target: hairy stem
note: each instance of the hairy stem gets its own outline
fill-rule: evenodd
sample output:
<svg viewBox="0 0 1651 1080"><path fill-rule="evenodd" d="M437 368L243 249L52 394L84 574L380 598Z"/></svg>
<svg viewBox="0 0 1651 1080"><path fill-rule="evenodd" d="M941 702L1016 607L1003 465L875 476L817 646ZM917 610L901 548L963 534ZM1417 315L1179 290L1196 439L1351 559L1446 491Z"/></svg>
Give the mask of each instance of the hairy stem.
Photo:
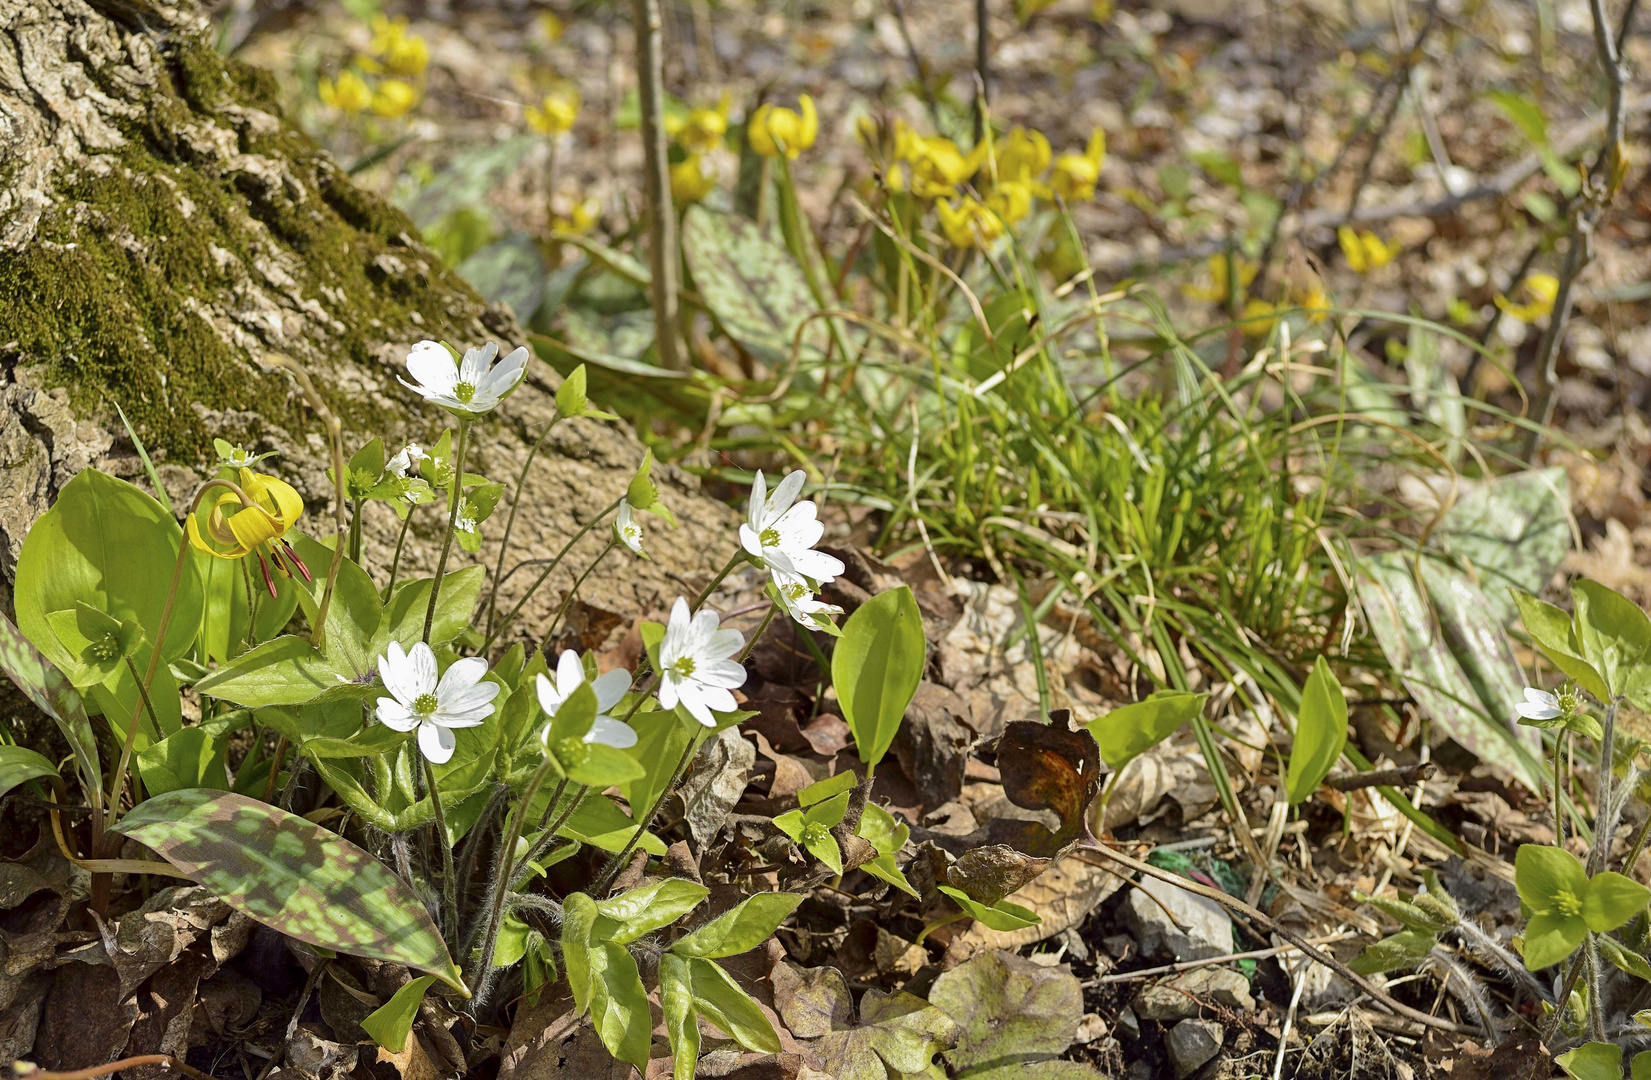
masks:
<svg viewBox="0 0 1651 1080"><path fill-rule="evenodd" d="M485 642L481 652L484 656L494 642L508 630L529 600L577 542L581 539L599 522L615 511L623 500L621 496L584 524L564 545L549 562L508 615L503 618Z"/></svg>
<svg viewBox="0 0 1651 1080"><path fill-rule="evenodd" d="M449 518L431 589L423 631L422 640L428 645L431 636L438 599L446 566L454 538L457 517L462 498L464 468L470 423L468 419L460 418L458 428L458 443L455 455L455 468L450 499Z"/></svg>
<svg viewBox="0 0 1651 1080"><path fill-rule="evenodd" d="M487 603L484 621L485 634L491 641L497 594L503 573L512 533L519 509L526 477L543 443L562 417L559 411L547 424L531 448L519 472L512 496L511 507L500 543L499 553Z"/></svg>
<svg viewBox="0 0 1651 1080"><path fill-rule="evenodd" d="M408 534L413 513L413 507L409 506L406 516L402 520L389 574L389 582L383 594L385 601L393 594L405 541Z"/></svg>
<svg viewBox="0 0 1651 1080"><path fill-rule="evenodd" d="M750 558L742 548L737 550L729 561L695 598L690 607L690 614L697 613L709 597L733 570L741 563Z"/></svg>
<svg viewBox="0 0 1651 1080"><path fill-rule="evenodd" d="M599 898L624 866L643 834L649 830L660 809L681 781L683 774L699 745L700 733L696 731L691 733L683 754L675 767L668 783L662 787L659 794L646 814L637 819L637 828L622 850L608 860L601 871L591 892L592 896Z"/></svg>
<svg viewBox="0 0 1651 1080"><path fill-rule="evenodd" d="M453 851L446 825L445 814L432 763L421 755L425 780L432 806L437 842L442 854L443 862L442 890L443 894L443 920L456 920L456 887L457 883Z"/></svg>
<svg viewBox="0 0 1651 1080"><path fill-rule="evenodd" d="M575 580L561 602L545 635L540 652L548 656L548 649L562 620L569 609L580 588L588 577L617 545L616 541L610 539L607 545Z"/></svg>

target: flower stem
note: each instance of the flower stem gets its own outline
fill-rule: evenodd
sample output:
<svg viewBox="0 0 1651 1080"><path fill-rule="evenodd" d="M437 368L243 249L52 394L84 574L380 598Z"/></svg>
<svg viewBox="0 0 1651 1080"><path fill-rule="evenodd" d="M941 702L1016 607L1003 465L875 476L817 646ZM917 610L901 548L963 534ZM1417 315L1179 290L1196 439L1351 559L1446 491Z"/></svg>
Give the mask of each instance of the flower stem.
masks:
<svg viewBox="0 0 1651 1080"><path fill-rule="evenodd" d="M456 874L452 847L446 827L445 815L437 781L430 760L421 756L426 784L431 801L438 843L443 857L443 906L445 918L454 918L456 911Z"/></svg>
<svg viewBox="0 0 1651 1080"><path fill-rule="evenodd" d="M500 543L499 554L489 594L484 623L486 636L491 640L497 593L500 585L513 528L521 502L522 492L527 474L543 443L562 417L559 411L550 421L531 448L519 472L511 502L511 507Z"/></svg>
<svg viewBox="0 0 1651 1080"><path fill-rule="evenodd" d="M279 735L271 759L270 769L263 791L262 800L266 803L270 803L274 796L275 790L282 761L288 745L288 741L286 735Z"/></svg>
<svg viewBox="0 0 1651 1080"><path fill-rule="evenodd" d="M579 576L564 597L545 636L541 652L548 648L562 620L583 583L610 552L617 546L616 541L610 540L608 544Z"/></svg>
<svg viewBox="0 0 1651 1080"><path fill-rule="evenodd" d="M1612 812L1615 781L1614 772L1614 750L1616 719L1618 703L1614 697L1606 709L1603 725L1595 805L1595 830L1587 864L1588 873L1592 875L1600 871L1608 860L1612 834L1616 830Z"/></svg>
<svg viewBox="0 0 1651 1080"><path fill-rule="evenodd" d="M624 497L620 497L600 512L576 532L544 569L511 611L489 635L480 652L485 655L494 642L508 630L527 602L577 542L601 520L617 509Z"/></svg>
<svg viewBox="0 0 1651 1080"><path fill-rule="evenodd" d="M1565 848L1565 837L1562 781L1561 776L1567 732L1561 728L1555 743L1553 778L1553 808L1556 842L1560 848Z"/></svg>
<svg viewBox="0 0 1651 1080"><path fill-rule="evenodd" d="M749 657L757 643L773 621L780 607L779 603L771 603L769 609L756 630L749 639L735 662L743 664ZM799 628L800 633L809 632L804 628Z"/></svg>
<svg viewBox="0 0 1651 1080"><path fill-rule="evenodd" d="M690 614L696 613L709 597L723 581L740 563L748 560L750 556L742 549L737 549L729 561L695 598L690 607Z"/></svg>
<svg viewBox="0 0 1651 1080"><path fill-rule="evenodd" d="M552 767L552 759L548 755L532 775L522 797L511 814L496 857L495 873L488 887L491 895L487 919L483 926L477 962L485 972L490 965L510 879L514 871L513 857L517 841L521 834L522 824L532 800Z"/></svg>
<svg viewBox="0 0 1651 1080"><path fill-rule="evenodd" d="M622 850L610 859L604 866L590 894L599 899L623 867L642 836L647 832L667 798L674 792L700 743L700 733L696 731L691 733L684 751L673 772L670 780L660 791L653 804L645 815L637 819L637 828Z"/></svg>
<svg viewBox="0 0 1651 1080"><path fill-rule="evenodd" d="M525 884L527 864L535 861L544 855L554 842L560 829L567 823L589 793L590 788L582 784L570 801L566 809L544 828L542 836L517 865L514 880L511 884L511 890L520 890ZM547 818L559 800L566 784L565 780L553 794L547 809Z"/></svg>
<svg viewBox="0 0 1651 1080"><path fill-rule="evenodd" d="M458 444L455 456L455 468L450 499L449 518L431 589L423 632L422 639L427 645L430 639L442 581L454 537L457 516L462 497L465 458L468 447L469 420L461 417L458 424Z"/></svg>
<svg viewBox="0 0 1651 1080"><path fill-rule="evenodd" d="M1605 1035L1601 994L1602 983L1600 959L1597 944L1597 936L1594 931L1589 931L1584 942L1584 953L1587 975L1589 982L1589 999L1588 1004L1590 1024L1595 1042L1605 1042Z"/></svg>
<svg viewBox="0 0 1651 1080"><path fill-rule="evenodd" d="M350 558L358 564L361 564L362 540L362 528L363 500L352 500L349 534L349 546Z"/></svg>
<svg viewBox="0 0 1651 1080"><path fill-rule="evenodd" d="M413 513L413 508L409 507L406 515L403 519L394 553L390 570L389 583L384 592L384 598L387 602L394 589L396 583L405 540L408 534Z"/></svg>

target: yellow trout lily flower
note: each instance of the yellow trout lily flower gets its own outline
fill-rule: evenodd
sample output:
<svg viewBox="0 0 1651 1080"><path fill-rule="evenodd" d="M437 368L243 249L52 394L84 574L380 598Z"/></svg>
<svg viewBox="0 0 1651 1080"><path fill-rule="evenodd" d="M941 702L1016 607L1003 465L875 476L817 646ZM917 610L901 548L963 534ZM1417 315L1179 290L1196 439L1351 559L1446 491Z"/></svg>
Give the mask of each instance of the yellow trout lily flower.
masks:
<svg viewBox="0 0 1651 1080"><path fill-rule="evenodd" d="M715 108L707 107L696 107L685 114L666 118L664 126L667 134L691 154L710 152L722 144L728 128L728 120L732 103L731 95L725 92Z"/></svg>
<svg viewBox="0 0 1651 1080"><path fill-rule="evenodd" d="M747 140L752 149L761 156L772 157L783 155L789 159L796 159L802 151L812 147L818 135L818 116L814 102L808 94L799 95L800 114L790 109L766 104L758 108L747 125Z"/></svg>
<svg viewBox="0 0 1651 1080"><path fill-rule="evenodd" d="M239 491L224 491L210 507L202 505L186 520L189 540L194 547L219 559L238 560L256 553L270 595L277 593L268 563L284 576L300 575L308 582L312 575L285 538L304 511L302 499L290 485L278 478L239 468Z"/></svg>
<svg viewBox="0 0 1651 1080"><path fill-rule="evenodd" d="M381 15L375 15L371 22L373 37L368 50L370 55L380 61L385 69L395 75L411 79L423 74L429 62L429 48L421 36L408 32L408 20L404 17L389 19Z"/></svg>
<svg viewBox="0 0 1651 1080"><path fill-rule="evenodd" d="M1051 148L1046 136L1034 129L1026 129L1016 126L995 146L996 178L997 183L1015 183L1028 184L1041 175L1051 162Z"/></svg>
<svg viewBox="0 0 1651 1080"><path fill-rule="evenodd" d="M1093 197L1106 151L1105 132L1095 127L1084 154L1069 153L1061 155L1055 162L1050 181L1050 190L1067 203L1086 201Z"/></svg>
<svg viewBox="0 0 1651 1080"><path fill-rule="evenodd" d="M1228 262L1226 255L1218 254L1210 257L1207 263L1208 283L1182 285L1181 291L1186 297L1213 303L1226 303L1229 297ZM1242 298L1258 273L1258 265L1241 257L1234 259L1238 272L1238 293Z"/></svg>
<svg viewBox="0 0 1651 1080"><path fill-rule="evenodd" d="M998 183L993 189L986 201L986 207L1000 218L1004 224L1012 225L1024 219L1031 213L1032 191L1029 183L1021 181L1007 181Z"/></svg>
<svg viewBox="0 0 1651 1080"><path fill-rule="evenodd" d="M911 189L919 197L931 199L945 198L954 194L956 187L974 175L984 160L985 144L978 145L969 155L964 155L951 139L939 136L925 137L903 130L897 140L897 156L909 164L912 176Z"/></svg>
<svg viewBox="0 0 1651 1080"><path fill-rule="evenodd" d="M1523 279L1520 290L1529 300L1524 303L1516 303L1500 292L1494 296L1494 302L1503 312L1523 322L1531 323L1550 314L1553 310L1557 296L1559 285L1557 278L1547 273L1533 273Z"/></svg>
<svg viewBox="0 0 1651 1080"><path fill-rule="evenodd" d="M672 198L679 203L693 203L705 198L716 186L716 173L699 154L689 154L684 160L669 166L670 187Z"/></svg>
<svg viewBox="0 0 1651 1080"><path fill-rule="evenodd" d="M390 119L401 117L410 111L418 102L418 92L413 85L400 79L387 79L379 83L370 103L372 111L382 117Z"/></svg>
<svg viewBox="0 0 1651 1080"><path fill-rule="evenodd" d="M1001 237L1005 230L1004 222L996 213L971 197L965 197L955 207L950 201L942 200L935 204L942 228L949 242L955 247L962 249L977 248L984 249Z"/></svg>
<svg viewBox="0 0 1651 1080"><path fill-rule="evenodd" d="M321 101L330 108L349 113L360 112L371 104L373 94L365 81L353 71L345 70L338 75L336 80L323 77L318 81L318 91Z"/></svg>
<svg viewBox="0 0 1651 1080"><path fill-rule="evenodd" d="M1389 245L1370 230L1356 231L1351 226L1343 225L1337 229L1338 241L1348 265L1355 273L1364 274L1381 268L1390 263L1400 249L1398 245Z"/></svg>
<svg viewBox="0 0 1651 1080"><path fill-rule="evenodd" d="M553 135L564 133L572 128L578 116L582 100L577 89L572 87L563 87L545 95L538 105L529 106L526 110L526 121L533 130L542 134Z"/></svg>

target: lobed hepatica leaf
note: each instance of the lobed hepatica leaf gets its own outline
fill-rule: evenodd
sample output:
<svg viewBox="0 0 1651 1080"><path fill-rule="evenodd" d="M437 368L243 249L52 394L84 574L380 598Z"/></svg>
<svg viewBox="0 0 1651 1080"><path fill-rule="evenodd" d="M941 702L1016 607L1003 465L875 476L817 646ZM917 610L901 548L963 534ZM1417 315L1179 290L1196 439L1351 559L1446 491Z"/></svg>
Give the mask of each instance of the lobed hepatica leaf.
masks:
<svg viewBox="0 0 1651 1080"><path fill-rule="evenodd" d="M361 848L330 831L273 806L235 793L190 787L149 799L129 812L114 829L146 845L235 908L289 937L339 952L402 964L432 974L467 994L440 934L416 896L387 868Z"/></svg>

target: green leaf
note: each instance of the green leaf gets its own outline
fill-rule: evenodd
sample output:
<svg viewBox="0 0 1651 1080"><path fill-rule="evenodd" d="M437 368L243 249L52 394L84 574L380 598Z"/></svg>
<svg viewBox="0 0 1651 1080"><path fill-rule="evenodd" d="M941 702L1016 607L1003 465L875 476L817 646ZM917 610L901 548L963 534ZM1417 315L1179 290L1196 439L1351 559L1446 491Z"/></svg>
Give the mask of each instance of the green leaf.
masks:
<svg viewBox="0 0 1651 1080"><path fill-rule="evenodd" d="M705 959L692 959L687 962L690 968L695 1008L747 1050L760 1053L779 1053L781 1045L773 1026L757 1004L720 965Z"/></svg>
<svg viewBox="0 0 1651 1080"><path fill-rule="evenodd" d="M47 612L73 609L79 600L122 621L132 620L153 638L159 629L184 531L154 498L128 483L87 467L64 487L53 506L31 526L18 558L13 599L20 629L54 664L78 682L80 661L62 645L46 620ZM189 649L201 624L202 588L195 557L185 557L162 653L163 661L175 661Z"/></svg>
<svg viewBox="0 0 1651 1080"><path fill-rule="evenodd" d="M1651 1051L1643 1051L1636 1054L1632 1061L1631 1070L1631 1080L1651 1080Z"/></svg>
<svg viewBox="0 0 1651 1080"><path fill-rule="evenodd" d="M572 893L564 900L562 938L563 962L577 1009L582 1013L590 1006L592 995L592 971L590 961L590 950L595 942L596 929L602 917L593 900L584 893Z"/></svg>
<svg viewBox="0 0 1651 1080"><path fill-rule="evenodd" d="M879 763L885 754L922 679L926 652L921 616L910 588L903 586L879 594L860 606L843 624L843 633L834 650L832 660L832 678L844 716L855 739L860 759L869 766Z"/></svg>
<svg viewBox="0 0 1651 1080"><path fill-rule="evenodd" d="M1001 932L1015 930L1041 923L1041 918L1034 912L1005 900L999 900L996 904L988 906L974 900L961 890L947 885L939 885L939 890L950 898L968 915L991 929Z"/></svg>
<svg viewBox="0 0 1651 1080"><path fill-rule="evenodd" d="M1418 929L1407 929L1379 941L1366 948L1349 966L1356 973L1366 975L1413 967L1426 960L1437 941L1436 933Z"/></svg>
<svg viewBox="0 0 1651 1080"><path fill-rule="evenodd" d="M273 806L234 793L185 788L149 799L129 812L114 829L147 846L236 909L290 937L338 952L397 963L432 974L467 994L440 935L419 898L390 871L367 852L330 831Z"/></svg>
<svg viewBox="0 0 1651 1080"><path fill-rule="evenodd" d="M100 791L103 783L97 741L81 697L65 675L41 654L7 618L0 614L0 668L41 711L52 718L75 754L77 767L83 788L89 793Z"/></svg>
<svg viewBox="0 0 1651 1080"><path fill-rule="evenodd" d="M669 952L660 957L659 966L660 999L667 1035L673 1055L673 1080L694 1080L700 1048L700 1034L694 1007L690 961Z"/></svg>
<svg viewBox="0 0 1651 1080"><path fill-rule="evenodd" d="M958 1044L946 1057L955 1076L973 1076L997 1063L1013 1062L1021 1070L1031 1063L1060 1056L1074 1041L1079 1020L1084 1011L1082 986L1065 967L1046 967L1012 953L993 951L981 953L936 978L927 1000L959 1024Z"/></svg>
<svg viewBox="0 0 1651 1080"><path fill-rule="evenodd" d="M1209 695L1177 691L1159 691L1140 702L1115 709L1085 725L1096 740L1103 761L1114 771L1120 770L1131 760L1155 746L1192 718L1201 714Z"/></svg>
<svg viewBox="0 0 1651 1080"><path fill-rule="evenodd" d="M1581 894L1583 919L1590 929L1600 934L1617 928L1651 904L1651 889L1616 872L1604 871L1588 880L1585 891Z"/></svg>
<svg viewBox="0 0 1651 1080"><path fill-rule="evenodd" d="M1621 1066L1622 1048L1615 1043L1589 1042L1555 1058L1555 1062L1574 1080L1621 1080L1622 1074Z"/></svg>
<svg viewBox="0 0 1651 1080"><path fill-rule="evenodd" d="M639 1072L645 1071L650 1054L652 1022L645 990L641 982L635 961L623 945L608 942L591 946L588 953L590 968L590 996L592 1025L611 1054L616 1058L635 1066Z"/></svg>
<svg viewBox="0 0 1651 1080"><path fill-rule="evenodd" d="M1651 982L1651 962L1638 952L1626 947L1620 942L1606 934L1602 934L1596 939L1601 954L1618 969L1644 981Z"/></svg>
<svg viewBox="0 0 1651 1080"><path fill-rule="evenodd" d="M776 371L791 364L795 342L803 363L823 358L829 333L823 320L809 318L818 308L801 268L785 249L767 239L754 221L739 215L715 212L696 205L684 214L681 240L683 253L701 297L719 324L743 349Z"/></svg>
<svg viewBox="0 0 1651 1080"><path fill-rule="evenodd" d="M1324 657L1320 655L1304 687L1288 769L1287 789L1290 803L1298 803L1310 797L1340 757L1346 741L1348 710L1342 690Z"/></svg>
<svg viewBox="0 0 1651 1080"><path fill-rule="evenodd" d="M1576 639L1583 656L1601 676L1611 695L1623 695L1643 711L1651 711L1651 619L1632 601L1596 582L1582 579L1573 585Z"/></svg>
<svg viewBox="0 0 1651 1080"><path fill-rule="evenodd" d="M34 779L59 776L57 769L51 761L35 751L20 746L0 744L0 796L4 796L19 785Z"/></svg>
<svg viewBox="0 0 1651 1080"><path fill-rule="evenodd" d="M402 1052L427 990L434 980L434 976L426 975L411 980L398 989L388 1002L360 1021L360 1026L380 1046L395 1053Z"/></svg>
<svg viewBox="0 0 1651 1080"><path fill-rule="evenodd" d="M301 705L356 690L364 694L375 690L370 681L377 661L361 669L350 663L337 663L313 646L306 637L285 635L260 644L195 684L200 693L251 708L284 705Z"/></svg>
<svg viewBox="0 0 1651 1080"><path fill-rule="evenodd" d="M853 789L859 781L859 777L851 771L844 771L827 779L810 784L797 793L797 798L800 806L806 808Z"/></svg>
<svg viewBox="0 0 1651 1080"><path fill-rule="evenodd" d="M674 922L704 900L710 891L703 885L682 878L667 878L658 882L632 889L616 897L597 902L597 909L604 916L619 924L620 928L609 939L617 944L627 944Z"/></svg>
<svg viewBox="0 0 1651 1080"><path fill-rule="evenodd" d="M1538 971L1558 963L1571 955L1582 942L1587 932L1587 924L1578 916L1568 916L1552 911L1540 911L1529 917L1523 936L1523 957L1528 970Z"/></svg>
<svg viewBox="0 0 1651 1080"><path fill-rule="evenodd" d="M638 827L635 822L606 797L591 797L583 800L566 823L558 831L560 835L587 843L606 851L617 852L625 846ZM638 846L656 856L663 856L666 851L664 843L652 833L644 833Z"/></svg>
<svg viewBox="0 0 1651 1080"><path fill-rule="evenodd" d="M445 575L432 626L430 642L434 647L452 641L469 627L485 577L485 569L480 566L469 566ZM427 611L432 578L419 578L398 586L384 614L383 622L373 644L374 656L382 655L391 639L408 648L422 639L424 619Z"/></svg>
<svg viewBox="0 0 1651 1080"><path fill-rule="evenodd" d="M896 821L891 814L880 806L868 802L863 809L856 835L871 842L878 855L875 859L862 864L859 869L896 887L914 897L920 896L896 864L895 856L904 846L910 834L909 827Z"/></svg>
<svg viewBox="0 0 1651 1080"><path fill-rule="evenodd" d="M1579 686L1600 701L1607 701L1611 697L1599 673L1579 655L1580 649L1576 641L1571 618L1561 609L1520 590L1514 590L1511 594L1519 610L1522 621L1534 644L1566 675L1577 682Z"/></svg>
<svg viewBox="0 0 1651 1080"><path fill-rule="evenodd" d="M634 509L647 511L665 519L674 527L676 523L674 515L666 504L660 499L657 484L650 478L653 461L651 448L645 452L643 458L627 487L626 499ZM650 634L647 628L659 624L643 623L644 641L646 645ZM661 640L664 629L662 625L656 633ZM657 640L651 649L657 651Z"/></svg>
<svg viewBox="0 0 1651 1080"><path fill-rule="evenodd" d="M184 727L161 741L147 747L136 755L144 787L152 797L185 788L208 788L223 790L230 788L225 763L227 747L219 745L198 727Z"/></svg>
<svg viewBox="0 0 1651 1080"><path fill-rule="evenodd" d="M545 740L554 753L555 747L564 740L580 741L590 730L594 724L598 708L597 700L590 681L586 680L577 687L558 708L555 716L551 718Z"/></svg>
<svg viewBox="0 0 1651 1080"><path fill-rule="evenodd" d="M586 755L580 763L566 768L566 774L572 781L600 790L641 779L645 774L645 769L632 757L622 750L597 743L585 744Z"/></svg>
<svg viewBox="0 0 1651 1080"><path fill-rule="evenodd" d="M674 943L669 951L681 956L710 959L732 956L749 950L766 941L802 900L802 896L786 893L759 893Z"/></svg>
<svg viewBox="0 0 1651 1080"><path fill-rule="evenodd" d="M1534 912L1550 909L1559 893L1567 893L1580 901L1588 887L1588 880L1582 863L1573 853L1552 845L1523 844L1517 849L1515 875L1517 891L1522 901Z"/></svg>

